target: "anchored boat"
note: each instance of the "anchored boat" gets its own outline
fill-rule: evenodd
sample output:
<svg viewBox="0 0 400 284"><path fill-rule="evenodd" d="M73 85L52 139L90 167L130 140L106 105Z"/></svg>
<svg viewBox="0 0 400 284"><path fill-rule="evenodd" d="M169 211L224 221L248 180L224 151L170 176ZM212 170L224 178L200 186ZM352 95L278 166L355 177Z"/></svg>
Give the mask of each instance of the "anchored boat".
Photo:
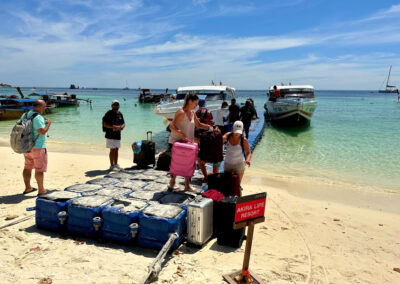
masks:
<svg viewBox="0 0 400 284"><path fill-rule="evenodd" d="M278 86L279 96L276 96L272 85L267 93L268 99L264 106L266 113L266 117L273 122L290 126L295 126L309 123L314 112L317 106L317 102L314 96L314 87L310 85L290 85L286 86Z"/></svg>
<svg viewBox="0 0 400 284"><path fill-rule="evenodd" d="M399 90L395 87L397 86L389 85L389 81L391 73L392 66L390 66L390 67L386 83L386 87L385 90L379 90L379 93L397 93L398 91Z"/></svg>
<svg viewBox="0 0 400 284"><path fill-rule="evenodd" d="M23 113L27 112L33 109L33 103L36 99L25 98L20 88L11 85L1 84L0 88L15 88L18 92L21 97L19 99L17 95L4 96L0 97L0 120L17 119L21 117ZM45 112L49 113L53 112L56 107L55 103L48 103Z"/></svg>
<svg viewBox="0 0 400 284"><path fill-rule="evenodd" d="M229 101L235 97L235 89L231 87L227 86L189 86L185 87L179 87L176 92L176 100L171 102L162 102L154 108L154 114L161 116L166 124L173 120L175 114L178 109L183 106L184 98L187 93L192 93L196 94L199 98L205 100L205 107L215 115L215 111L219 109L223 101Z"/></svg>

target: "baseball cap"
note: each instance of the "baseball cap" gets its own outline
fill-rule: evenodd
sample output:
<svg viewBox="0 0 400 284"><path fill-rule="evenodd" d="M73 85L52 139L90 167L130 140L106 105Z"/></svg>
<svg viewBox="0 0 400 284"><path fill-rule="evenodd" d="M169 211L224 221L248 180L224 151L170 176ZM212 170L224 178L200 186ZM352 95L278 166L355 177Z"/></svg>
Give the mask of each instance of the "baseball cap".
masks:
<svg viewBox="0 0 400 284"><path fill-rule="evenodd" d="M242 134L243 132L243 125L242 121L237 121L233 124L232 131L233 133L237 133Z"/></svg>
<svg viewBox="0 0 400 284"><path fill-rule="evenodd" d="M112 103L112 105L116 103L119 104L119 101L117 100L113 100Z"/></svg>

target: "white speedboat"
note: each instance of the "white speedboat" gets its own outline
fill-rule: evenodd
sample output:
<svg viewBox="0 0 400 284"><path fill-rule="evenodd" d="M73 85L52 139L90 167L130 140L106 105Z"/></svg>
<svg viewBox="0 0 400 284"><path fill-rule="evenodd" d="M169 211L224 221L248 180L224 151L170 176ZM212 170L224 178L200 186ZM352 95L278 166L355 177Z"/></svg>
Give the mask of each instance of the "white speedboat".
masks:
<svg viewBox="0 0 400 284"><path fill-rule="evenodd" d="M290 126L294 126L309 123L314 112L317 106L317 102L314 96L314 87L310 85L289 85L285 86L277 86L280 92L280 96L275 98L275 92L272 85L267 93L268 99L264 106L266 112L266 116L273 122Z"/></svg>
<svg viewBox="0 0 400 284"><path fill-rule="evenodd" d="M199 98L205 100L205 106L215 117L215 111L219 109L223 101L227 101L229 105L231 99L235 98L235 89L227 86L190 86L186 87L179 87L176 91L176 100L169 102L162 102L154 107L154 113L163 117L164 123L168 124L171 120L172 121L176 112L183 104L185 95L188 93L192 93L196 94Z"/></svg>

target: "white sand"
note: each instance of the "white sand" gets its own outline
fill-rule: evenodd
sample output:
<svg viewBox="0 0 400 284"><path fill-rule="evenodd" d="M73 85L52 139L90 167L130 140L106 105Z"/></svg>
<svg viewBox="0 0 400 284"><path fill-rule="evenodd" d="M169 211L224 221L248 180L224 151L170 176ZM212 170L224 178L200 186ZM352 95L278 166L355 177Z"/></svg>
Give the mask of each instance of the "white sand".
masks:
<svg viewBox="0 0 400 284"><path fill-rule="evenodd" d="M249 268L267 283L400 283L400 274L392 269L400 266L400 194L377 192L355 191L337 184L321 184L308 180L269 175L251 168L246 171L243 185L245 194L267 191L268 195L266 215L266 222L256 225ZM70 237L35 229L34 217L26 221L0 230L0 283L39 283L40 279L48 277L55 283L138 283L146 273L146 269L158 252L153 250L99 242L90 239ZM156 283L223 283L222 274L241 269L245 245L237 250L217 245L216 239L212 239L204 248L198 249L183 245L177 250L181 253L169 255ZM24 188L22 179L23 155L13 154L9 147L0 147L0 182L1 186L0 209L0 226L34 213L24 209L35 205L35 194L21 195ZM49 189L62 189L69 185L104 175L108 166L108 154L106 148L103 155L55 153L49 148L49 171L45 175L45 186ZM127 167L132 165L131 159L120 159L120 166ZM18 215L16 219L9 221L4 220L8 215ZM34 180L31 184L36 187Z"/></svg>

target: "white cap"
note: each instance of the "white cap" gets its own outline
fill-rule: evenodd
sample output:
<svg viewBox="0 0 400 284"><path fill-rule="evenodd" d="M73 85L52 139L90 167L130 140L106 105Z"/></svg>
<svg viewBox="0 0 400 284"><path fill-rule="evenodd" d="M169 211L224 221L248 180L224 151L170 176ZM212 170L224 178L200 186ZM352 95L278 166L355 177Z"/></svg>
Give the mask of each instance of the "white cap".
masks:
<svg viewBox="0 0 400 284"><path fill-rule="evenodd" d="M113 100L112 102L112 106L114 103L118 103L119 105L119 101L117 100Z"/></svg>
<svg viewBox="0 0 400 284"><path fill-rule="evenodd" d="M241 121L235 121L234 125L233 123L232 131L233 133L237 133L242 134L243 132L243 122Z"/></svg>

